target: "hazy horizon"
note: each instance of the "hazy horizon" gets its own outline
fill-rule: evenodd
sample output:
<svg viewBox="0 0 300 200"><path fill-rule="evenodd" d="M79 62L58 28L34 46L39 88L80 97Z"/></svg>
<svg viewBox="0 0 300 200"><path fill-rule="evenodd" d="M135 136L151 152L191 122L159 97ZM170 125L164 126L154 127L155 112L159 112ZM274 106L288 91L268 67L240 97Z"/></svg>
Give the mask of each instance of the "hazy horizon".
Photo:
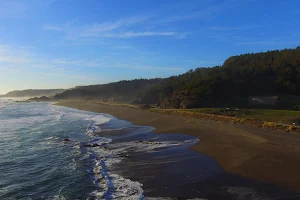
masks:
<svg viewBox="0 0 300 200"><path fill-rule="evenodd" d="M107 83L126 79L166 77L181 74L190 69L201 67L210 67L223 64L224 60L233 55L279 49L299 47L300 28L295 25L298 24L299 2L295 0L287 1L268 1L247 0L243 1L231 0L173 1L169 0L153 1L91 0L87 2L66 0L22 0L0 1L1 10L0 15L0 95L14 90L70 88L75 86Z"/></svg>

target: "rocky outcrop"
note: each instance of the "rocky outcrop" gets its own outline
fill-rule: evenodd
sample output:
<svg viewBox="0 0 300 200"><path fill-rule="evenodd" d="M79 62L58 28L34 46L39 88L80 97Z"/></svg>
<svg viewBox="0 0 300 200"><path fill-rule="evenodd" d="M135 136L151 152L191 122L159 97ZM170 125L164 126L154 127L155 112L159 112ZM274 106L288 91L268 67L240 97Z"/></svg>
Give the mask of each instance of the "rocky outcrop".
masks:
<svg viewBox="0 0 300 200"><path fill-rule="evenodd" d="M44 101L45 102L53 100L52 99L48 97L44 96L40 97L36 97L28 99L28 101L33 101L38 102L42 101L43 102Z"/></svg>

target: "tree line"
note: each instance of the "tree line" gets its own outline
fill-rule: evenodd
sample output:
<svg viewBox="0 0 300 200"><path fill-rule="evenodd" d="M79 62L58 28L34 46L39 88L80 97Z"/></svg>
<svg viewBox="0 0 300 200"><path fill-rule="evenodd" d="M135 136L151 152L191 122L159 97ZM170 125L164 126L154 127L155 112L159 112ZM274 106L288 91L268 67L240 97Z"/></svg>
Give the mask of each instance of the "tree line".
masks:
<svg viewBox="0 0 300 200"><path fill-rule="evenodd" d="M129 81L122 81L108 84L80 87L66 91L56 96L56 98L77 98L110 100L131 101L144 104L157 104L162 108L183 108L202 107L216 105L240 105L247 104L247 97L257 95L300 95L300 46L295 49L289 49L279 50L257 53L244 54L228 58L222 65L209 68L198 68L177 76L173 76L163 79L137 79Z"/></svg>

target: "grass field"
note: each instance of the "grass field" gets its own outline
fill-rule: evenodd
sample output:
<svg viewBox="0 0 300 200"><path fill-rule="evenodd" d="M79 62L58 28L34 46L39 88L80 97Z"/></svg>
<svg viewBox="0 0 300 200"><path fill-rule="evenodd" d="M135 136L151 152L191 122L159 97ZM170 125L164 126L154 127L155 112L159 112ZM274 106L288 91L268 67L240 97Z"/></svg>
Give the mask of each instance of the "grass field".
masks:
<svg viewBox="0 0 300 200"><path fill-rule="evenodd" d="M220 121L225 121L234 123L251 124L256 126L274 129L278 129L290 132L291 131L300 131L300 111L286 110L264 109L258 109L260 108L252 109L240 109L218 108L205 108L183 109L161 109L154 105L151 105L150 112L157 112L167 114L171 114L180 116L189 117L208 119ZM129 107L139 109L141 105L135 104L131 104L127 102L109 102L91 101L94 103L117 106L125 107Z"/></svg>
<svg viewBox="0 0 300 200"><path fill-rule="evenodd" d="M235 109L217 108L198 108L196 109L177 109L177 112L183 111L186 112L191 112L207 114L219 115L223 116L236 117L244 119L249 119L256 120L273 122L287 124L293 124L294 121L297 125L299 125L300 115L300 111L283 110L261 109L239 109L235 110Z"/></svg>
<svg viewBox="0 0 300 200"><path fill-rule="evenodd" d="M162 112L167 110L172 111L178 113L183 112L187 112L217 115L222 116L235 117L245 119L256 120L286 124L292 125L294 121L298 126L300 121L300 111L286 110L264 109L237 109L215 108L206 108L184 109L161 109L152 105L151 111ZM93 103L98 103L117 106L122 106L135 108L139 108L139 105L131 104L127 102L95 102Z"/></svg>

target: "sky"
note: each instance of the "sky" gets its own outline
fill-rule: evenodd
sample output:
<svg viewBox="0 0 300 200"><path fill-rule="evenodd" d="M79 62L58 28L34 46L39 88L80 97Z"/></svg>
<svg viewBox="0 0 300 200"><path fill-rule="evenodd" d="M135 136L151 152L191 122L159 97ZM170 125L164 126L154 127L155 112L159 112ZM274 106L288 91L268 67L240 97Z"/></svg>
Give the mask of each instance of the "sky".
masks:
<svg viewBox="0 0 300 200"><path fill-rule="evenodd" d="M68 88L80 85L100 84L122 80L141 78L167 77L184 73L190 69L220 65L230 56L248 53L287 48L294 48L300 45L300 1L294 0L128 0L0 0L0 95L12 90L31 89Z"/></svg>

